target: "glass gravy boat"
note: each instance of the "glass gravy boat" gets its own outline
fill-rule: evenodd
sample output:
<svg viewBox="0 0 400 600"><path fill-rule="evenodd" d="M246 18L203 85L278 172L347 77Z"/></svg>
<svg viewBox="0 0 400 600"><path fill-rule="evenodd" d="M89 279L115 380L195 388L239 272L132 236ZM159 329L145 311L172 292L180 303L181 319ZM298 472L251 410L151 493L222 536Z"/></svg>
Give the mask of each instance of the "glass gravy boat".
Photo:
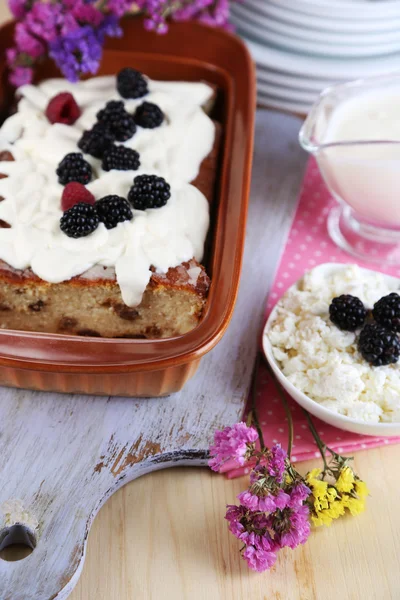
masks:
<svg viewBox="0 0 400 600"><path fill-rule="evenodd" d="M365 261L400 265L400 70L388 75L355 81L330 87L323 91L311 110L300 131L299 138L301 146L316 158L321 173L330 191L339 204L331 210L328 219L328 230L331 237L339 247ZM393 128L393 139L380 138L375 131L368 140L368 123L360 139L349 139L346 134L342 140L339 135L331 139L329 132L338 109L349 101L364 102L375 95L398 98L399 115L398 122ZM385 113L381 112L377 117L385 118Z"/></svg>

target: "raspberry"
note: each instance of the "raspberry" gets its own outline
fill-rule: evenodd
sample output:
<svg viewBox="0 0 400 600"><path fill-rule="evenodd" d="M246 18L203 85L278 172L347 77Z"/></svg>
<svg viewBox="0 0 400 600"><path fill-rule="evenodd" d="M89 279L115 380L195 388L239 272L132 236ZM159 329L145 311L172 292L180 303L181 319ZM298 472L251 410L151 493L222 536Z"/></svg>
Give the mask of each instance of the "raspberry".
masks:
<svg viewBox="0 0 400 600"><path fill-rule="evenodd" d="M133 216L131 209L127 200L117 195L109 195L96 202L97 213L100 221L104 223L105 227L109 229L115 228L119 223L127 220L131 220Z"/></svg>
<svg viewBox="0 0 400 600"><path fill-rule="evenodd" d="M94 205L95 199L93 195L86 187L81 184L77 182L69 182L65 187L63 191L61 203L61 207L63 211L67 211L75 205L79 203L85 203L89 204Z"/></svg>
<svg viewBox="0 0 400 600"><path fill-rule="evenodd" d="M109 101L104 108L97 113L98 120L106 126L114 136L116 141L125 141L131 138L136 131L136 126L133 117L125 110L123 101Z"/></svg>
<svg viewBox="0 0 400 600"><path fill-rule="evenodd" d="M60 220L60 228L68 237L77 238L84 237L95 231L99 223L99 219L95 207L89 204L81 202L75 205L64 213Z"/></svg>
<svg viewBox="0 0 400 600"><path fill-rule="evenodd" d="M170 197L170 185L166 182L164 178L153 175L140 175L134 178L134 184L131 188L128 195L128 200L136 210L144 210L150 208L159 208L165 205Z"/></svg>
<svg viewBox="0 0 400 600"><path fill-rule="evenodd" d="M92 174L92 170L91 166L83 157L81 153L68 153L59 164L56 170L56 174L58 175L58 180L63 186L72 181L76 181L83 184L86 184L90 182Z"/></svg>
<svg viewBox="0 0 400 600"><path fill-rule="evenodd" d="M49 101L45 113L50 123L61 123L69 125L74 124L81 114L81 111L72 94L68 92L64 92L58 94Z"/></svg>
<svg viewBox="0 0 400 600"><path fill-rule="evenodd" d="M136 124L144 128L154 128L159 127L162 123L164 119L164 115L160 108L155 104L148 102L143 102L136 110L134 117Z"/></svg>
<svg viewBox="0 0 400 600"><path fill-rule="evenodd" d="M391 329L397 332L400 332L400 295L394 292L382 298L377 302L375 304L372 312L375 320L377 322L381 325Z"/></svg>
<svg viewBox="0 0 400 600"><path fill-rule="evenodd" d="M140 167L139 153L132 149L122 146L113 145L105 151L103 156L102 167L105 171L109 171L113 169L120 170L136 170Z"/></svg>
<svg viewBox="0 0 400 600"><path fill-rule="evenodd" d="M360 299L351 295L342 295L333 299L329 307L330 320L341 330L352 331L362 327L366 318L367 312L363 304Z"/></svg>
<svg viewBox="0 0 400 600"><path fill-rule="evenodd" d="M124 98L140 98L148 93L147 81L140 72L134 69L127 67L120 71L117 76L117 89L120 95Z"/></svg>
<svg viewBox="0 0 400 600"><path fill-rule="evenodd" d="M78 142L78 146L83 152L91 155L99 159L103 157L105 150L111 146L115 139L115 137L103 123L96 123L91 130L85 131Z"/></svg>
<svg viewBox="0 0 400 600"><path fill-rule="evenodd" d="M358 344L358 348L364 359L374 366L381 366L396 363L400 355L400 340L395 332L375 323L365 325L360 334Z"/></svg>

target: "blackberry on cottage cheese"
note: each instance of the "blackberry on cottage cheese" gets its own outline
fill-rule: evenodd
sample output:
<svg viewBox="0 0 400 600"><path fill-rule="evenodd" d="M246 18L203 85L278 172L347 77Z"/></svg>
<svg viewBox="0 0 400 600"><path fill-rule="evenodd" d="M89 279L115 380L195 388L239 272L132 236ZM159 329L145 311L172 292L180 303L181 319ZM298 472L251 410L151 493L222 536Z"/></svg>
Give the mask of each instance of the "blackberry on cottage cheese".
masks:
<svg viewBox="0 0 400 600"><path fill-rule="evenodd" d="M299 284L289 289L277 305L275 317L267 334L276 360L283 373L294 386L327 409L358 420L371 423L400 421L400 363L372 367L360 353L357 341L361 330L351 331L341 330L330 321L329 308L333 298L343 295L351 295L360 299L365 307L372 307L381 298L400 289L400 280L376 272L364 270L354 265L321 265L305 275Z"/></svg>

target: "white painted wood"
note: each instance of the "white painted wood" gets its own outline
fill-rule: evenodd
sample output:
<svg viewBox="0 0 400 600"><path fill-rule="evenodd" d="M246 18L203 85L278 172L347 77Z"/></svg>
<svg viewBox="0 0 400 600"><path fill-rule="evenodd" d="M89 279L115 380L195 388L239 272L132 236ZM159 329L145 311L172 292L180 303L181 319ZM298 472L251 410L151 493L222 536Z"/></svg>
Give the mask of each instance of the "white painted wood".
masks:
<svg viewBox="0 0 400 600"><path fill-rule="evenodd" d="M121 486L147 472L176 465L205 465L208 447L215 429L234 423L241 416L249 386L265 302L291 218L306 158L297 145L298 119L274 112L258 111L253 183L243 275L236 309L228 331L218 346L204 358L196 375L181 392L165 399L130 399L48 394L2 388L0 394L0 534L4 528L21 521L36 532L37 546L30 556L21 561L12 563L0 559L0 600L61 600L67 598L76 583L82 569L87 538L91 524L101 505Z"/></svg>

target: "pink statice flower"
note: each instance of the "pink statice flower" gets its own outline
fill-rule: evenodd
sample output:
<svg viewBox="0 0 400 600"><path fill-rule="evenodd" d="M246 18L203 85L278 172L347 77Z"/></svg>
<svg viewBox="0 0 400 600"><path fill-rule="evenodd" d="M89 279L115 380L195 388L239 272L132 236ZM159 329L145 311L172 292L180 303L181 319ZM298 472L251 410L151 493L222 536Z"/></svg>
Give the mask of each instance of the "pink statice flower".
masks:
<svg viewBox="0 0 400 600"><path fill-rule="evenodd" d="M268 513L273 512L278 509L282 510L288 506L290 501L290 497L284 490L280 489L275 494L267 493L264 495L258 495L251 492L252 488L242 493L237 496L241 504L250 510L268 512Z"/></svg>
<svg viewBox="0 0 400 600"><path fill-rule="evenodd" d="M25 24L31 33L48 42L50 42L56 38L63 23L64 18L62 8L60 4L50 4L35 2L25 18Z"/></svg>
<svg viewBox="0 0 400 600"><path fill-rule="evenodd" d="M275 564L277 556L274 552L262 549L251 545L246 547L242 554L243 558L247 561L248 566L253 570L258 572L262 572L271 568Z"/></svg>
<svg viewBox="0 0 400 600"><path fill-rule="evenodd" d="M311 490L304 483L300 481L301 482L296 482L293 486L290 491L290 499L288 505L290 508L294 508L298 506L302 506L303 504L311 494Z"/></svg>
<svg viewBox="0 0 400 600"><path fill-rule="evenodd" d="M268 527L272 534L275 541L281 548L285 547L296 548L297 546L306 542L310 534L309 508L306 504L295 508L287 508L283 511L278 511L269 517Z"/></svg>
<svg viewBox="0 0 400 600"><path fill-rule="evenodd" d="M12 47L13 48L8 48L6 51L6 56L7 64L10 66L12 66L15 62L18 56L18 52L17 52L16 48Z"/></svg>
<svg viewBox="0 0 400 600"><path fill-rule="evenodd" d="M8 2L9 8L11 12L16 19L21 19L26 15L28 4L27 0L8 0Z"/></svg>
<svg viewBox="0 0 400 600"><path fill-rule="evenodd" d="M282 483L284 475L286 468L286 464L287 454L278 443L271 447L270 457L267 463L267 470L270 476L275 478L278 483Z"/></svg>
<svg viewBox="0 0 400 600"><path fill-rule="evenodd" d="M218 472L223 464L229 460L232 460L243 467L258 438L257 431L252 427L248 427L244 422L240 422L231 427L227 427L222 431L215 431L214 443L210 448L211 459L208 463L211 469Z"/></svg>
<svg viewBox="0 0 400 600"><path fill-rule="evenodd" d="M227 511L225 517L229 524L228 526L230 531L236 538L240 539L241 535L245 532L245 527L241 522L245 517L248 511L246 509L243 505L239 506L233 505L227 505Z"/></svg>
<svg viewBox="0 0 400 600"><path fill-rule="evenodd" d="M23 85L31 83L33 78L33 70L29 67L19 66L14 68L11 72L9 77L10 81L15 87L19 87Z"/></svg>
<svg viewBox="0 0 400 600"><path fill-rule="evenodd" d="M226 518L229 523L229 528L233 535L244 543L242 550L242 556L247 562L250 568L257 571L263 571L270 568L276 562L276 550L279 548L271 536L268 530L268 520L265 514L248 510L242 505L238 506L227 506Z"/></svg>
<svg viewBox="0 0 400 600"><path fill-rule="evenodd" d="M107 0L106 7L108 12L118 17L121 17L131 9L133 5L133 0ZM145 6L146 2L135 2L140 8L145 8L141 4Z"/></svg>
<svg viewBox="0 0 400 600"><path fill-rule="evenodd" d="M104 16L102 12L96 7L81 0L75 0L72 6L72 10L71 11L74 18L80 24L89 24L94 27L98 27L102 23Z"/></svg>
<svg viewBox="0 0 400 600"><path fill-rule="evenodd" d="M25 24L20 22L16 24L14 37L17 48L20 53L26 54L33 58L36 58L43 55L45 52L45 46L34 36L30 33Z"/></svg>

